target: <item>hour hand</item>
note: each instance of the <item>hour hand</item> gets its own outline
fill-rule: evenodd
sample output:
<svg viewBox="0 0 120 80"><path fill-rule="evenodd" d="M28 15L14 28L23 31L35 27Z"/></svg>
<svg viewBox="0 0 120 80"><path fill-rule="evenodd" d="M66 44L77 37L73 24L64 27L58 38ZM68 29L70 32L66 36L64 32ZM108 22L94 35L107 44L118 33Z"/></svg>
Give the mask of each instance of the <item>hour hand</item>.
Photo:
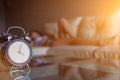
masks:
<svg viewBox="0 0 120 80"><path fill-rule="evenodd" d="M20 51L18 51L18 53L23 55L25 54Z"/></svg>

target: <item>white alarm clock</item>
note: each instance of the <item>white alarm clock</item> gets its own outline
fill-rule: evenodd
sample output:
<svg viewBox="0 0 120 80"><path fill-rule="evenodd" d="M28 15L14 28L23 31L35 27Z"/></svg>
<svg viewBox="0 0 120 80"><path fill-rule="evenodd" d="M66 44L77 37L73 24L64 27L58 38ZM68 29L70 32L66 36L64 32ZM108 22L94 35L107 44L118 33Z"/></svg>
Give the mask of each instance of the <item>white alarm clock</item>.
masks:
<svg viewBox="0 0 120 80"><path fill-rule="evenodd" d="M3 33L2 37L0 37L0 43L4 44L3 45L0 51L1 55L0 53L0 58L3 64L6 64L4 65L8 67L6 68L10 67L8 68L12 67L11 68L9 73L10 75L13 79L14 80L31 80L29 76L30 70L30 68L28 64L32 57L32 51L31 47L29 43L31 39L30 38L29 36L22 27L16 26L11 26L13 27L9 27L6 33ZM21 35L11 34L10 31L12 29L16 29L16 28L20 30L22 30L22 34ZM26 67L24 71L24 69L25 65ZM18 33L17 30L16 32ZM21 74L22 73L24 74Z"/></svg>
<svg viewBox="0 0 120 80"><path fill-rule="evenodd" d="M1 38L0 37L0 42L4 44L6 44L2 47L1 52L1 60L4 64L10 66L8 65L22 66L26 64L28 64L28 63L31 59L32 55L32 51L31 47L29 43L30 42L30 38L29 36L22 27L14 26L10 27L9 27L6 33L5 32ZM22 34L20 35L16 35L12 34L11 36L10 30L12 29L16 29L16 28L20 30L22 30Z"/></svg>
<svg viewBox="0 0 120 80"><path fill-rule="evenodd" d="M10 44L9 42L6 48L6 56L9 62L13 64L14 65L18 66L27 64L30 60L32 56L32 51L30 46L29 43L24 40L20 39L16 39L12 41L10 41Z"/></svg>

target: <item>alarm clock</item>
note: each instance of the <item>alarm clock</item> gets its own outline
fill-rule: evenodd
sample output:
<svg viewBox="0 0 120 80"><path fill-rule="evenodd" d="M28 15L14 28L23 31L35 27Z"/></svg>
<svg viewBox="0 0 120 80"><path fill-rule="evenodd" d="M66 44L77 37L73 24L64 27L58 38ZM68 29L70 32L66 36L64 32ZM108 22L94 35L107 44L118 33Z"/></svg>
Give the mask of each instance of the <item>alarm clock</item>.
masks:
<svg viewBox="0 0 120 80"><path fill-rule="evenodd" d="M21 39L16 39L11 41L10 41L7 46L6 49L6 56L8 60L8 61L14 65L19 66L19 65L23 65L27 64L30 60L32 56L32 55L31 51L32 53L30 45L25 41Z"/></svg>
<svg viewBox="0 0 120 80"><path fill-rule="evenodd" d="M0 37L0 42L4 44L2 48L1 49L1 60L5 65L10 66L10 65L21 66L28 64L29 60L30 61L32 57L32 51L31 47L29 43L30 42L30 38L29 36L22 27L16 26L11 26L13 27L9 27L7 31L4 33L3 34L1 38ZM17 35L11 34L9 31L13 29L18 29L22 30L22 32L23 34L19 36Z"/></svg>

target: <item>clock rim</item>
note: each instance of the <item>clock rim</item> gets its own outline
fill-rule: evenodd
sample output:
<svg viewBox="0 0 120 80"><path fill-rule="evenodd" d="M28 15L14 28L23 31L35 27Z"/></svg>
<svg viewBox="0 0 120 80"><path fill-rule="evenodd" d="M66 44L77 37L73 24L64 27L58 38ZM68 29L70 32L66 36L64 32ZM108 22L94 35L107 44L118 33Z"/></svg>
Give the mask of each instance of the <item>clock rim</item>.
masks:
<svg viewBox="0 0 120 80"><path fill-rule="evenodd" d="M29 43L27 41L20 39L16 39L14 40L13 40L9 42L8 43L6 49L6 56L9 62L14 65L19 66L28 64L32 57L32 50ZM11 45L15 42L19 42L17 41L23 42L27 45L28 45L30 52L30 57L29 57L27 61L26 59L26 61L22 63L18 63L12 60L11 59L9 55L7 54L9 54L8 51L8 50L10 46Z"/></svg>

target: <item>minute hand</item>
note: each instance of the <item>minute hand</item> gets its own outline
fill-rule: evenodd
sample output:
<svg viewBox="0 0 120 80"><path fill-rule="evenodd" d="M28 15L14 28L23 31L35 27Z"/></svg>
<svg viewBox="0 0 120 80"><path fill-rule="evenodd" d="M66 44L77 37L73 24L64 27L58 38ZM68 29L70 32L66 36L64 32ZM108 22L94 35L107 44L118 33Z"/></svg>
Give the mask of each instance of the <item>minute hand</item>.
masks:
<svg viewBox="0 0 120 80"><path fill-rule="evenodd" d="M21 52L22 44L21 42L18 53L25 55Z"/></svg>

